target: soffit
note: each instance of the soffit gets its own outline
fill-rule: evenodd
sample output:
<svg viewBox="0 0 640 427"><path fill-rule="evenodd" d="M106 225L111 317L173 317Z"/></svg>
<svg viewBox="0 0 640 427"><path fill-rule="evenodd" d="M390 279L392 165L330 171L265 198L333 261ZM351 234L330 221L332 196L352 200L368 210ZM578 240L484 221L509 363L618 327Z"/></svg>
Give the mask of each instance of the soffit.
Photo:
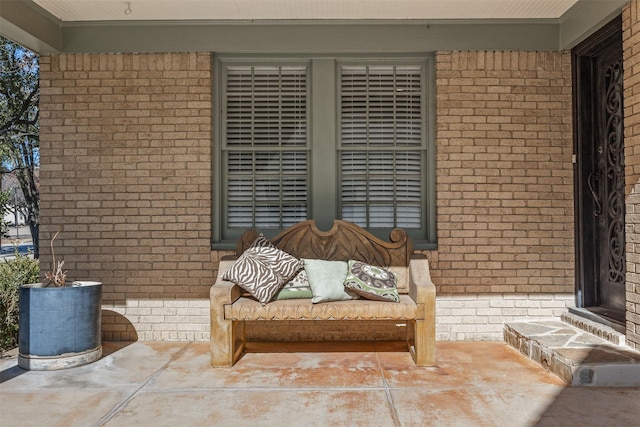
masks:
<svg viewBox="0 0 640 427"><path fill-rule="evenodd" d="M456 20L479 19L558 19L579 0L371 0L129 0L33 0L37 4L62 22L151 20L155 21L196 20Z"/></svg>

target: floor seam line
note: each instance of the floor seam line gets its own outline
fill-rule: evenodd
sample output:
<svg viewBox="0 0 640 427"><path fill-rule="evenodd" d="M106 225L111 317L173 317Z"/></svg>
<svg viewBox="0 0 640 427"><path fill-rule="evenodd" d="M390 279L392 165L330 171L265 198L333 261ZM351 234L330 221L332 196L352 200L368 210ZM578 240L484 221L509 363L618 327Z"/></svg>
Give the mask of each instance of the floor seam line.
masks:
<svg viewBox="0 0 640 427"><path fill-rule="evenodd" d="M257 388L258 387L236 388L231 388L218 387L214 388L174 388L150 389L149 392L165 393L180 392L197 392L201 391L220 392L293 392L349 392L372 391L385 391L385 387L351 387L347 388L343 387L293 387L289 388L281 387Z"/></svg>
<svg viewBox="0 0 640 427"><path fill-rule="evenodd" d="M379 358L379 355L376 351L375 355L379 368L382 381L383 387L384 392L389 405L392 419L395 427L401 427L401 423L400 423L397 409L394 403L393 398L391 394L389 385L385 377L384 372L384 368L383 368Z"/></svg>
<svg viewBox="0 0 640 427"><path fill-rule="evenodd" d="M186 342L188 343L177 352L163 365L152 374L131 393L116 405L96 423L96 427L104 426L108 422L124 407L138 395L141 390L158 377L159 374L166 369L166 367L178 357L185 352L187 347L192 343L190 342Z"/></svg>

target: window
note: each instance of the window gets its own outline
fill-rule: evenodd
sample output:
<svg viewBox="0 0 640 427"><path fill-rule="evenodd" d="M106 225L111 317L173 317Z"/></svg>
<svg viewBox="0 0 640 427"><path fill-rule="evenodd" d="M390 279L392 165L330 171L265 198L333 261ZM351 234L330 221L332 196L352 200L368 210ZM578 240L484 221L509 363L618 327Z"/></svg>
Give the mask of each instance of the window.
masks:
<svg viewBox="0 0 640 427"><path fill-rule="evenodd" d="M233 244L245 229L255 228L270 236L299 221L313 219L328 228L335 217L353 222L386 239L393 228L402 227L408 231L418 247L435 246L435 216L433 131L434 123L429 106L433 97L431 57L418 58L384 58L375 60L316 57L276 60L257 57L218 57L216 63L216 130L214 169L214 245Z"/></svg>
<svg viewBox="0 0 640 427"><path fill-rule="evenodd" d="M391 228L424 229L423 156L425 150L422 85L422 67L418 65L341 65L340 70L340 190L340 197L342 218L368 228Z"/></svg>
<svg viewBox="0 0 640 427"><path fill-rule="evenodd" d="M307 67L303 65L228 66L225 70L224 119L222 123L224 133L223 164L227 167L222 186L226 209L222 212L224 223L228 229L281 229L308 218L308 179L307 95Z"/></svg>

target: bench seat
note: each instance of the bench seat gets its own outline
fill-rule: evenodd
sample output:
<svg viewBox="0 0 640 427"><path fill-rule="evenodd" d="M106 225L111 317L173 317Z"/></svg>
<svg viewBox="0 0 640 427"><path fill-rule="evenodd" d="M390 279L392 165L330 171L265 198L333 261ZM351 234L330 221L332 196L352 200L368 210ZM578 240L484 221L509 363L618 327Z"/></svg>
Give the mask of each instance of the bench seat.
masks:
<svg viewBox="0 0 640 427"><path fill-rule="evenodd" d="M232 304L225 305L225 319L232 319L238 321L285 320L395 320L402 321L416 319L419 315L417 305L409 295L400 295L400 303L392 303L360 299L347 301L338 301L327 303L313 304L310 299L303 299L274 301L264 306L254 299L245 297L241 297Z"/></svg>

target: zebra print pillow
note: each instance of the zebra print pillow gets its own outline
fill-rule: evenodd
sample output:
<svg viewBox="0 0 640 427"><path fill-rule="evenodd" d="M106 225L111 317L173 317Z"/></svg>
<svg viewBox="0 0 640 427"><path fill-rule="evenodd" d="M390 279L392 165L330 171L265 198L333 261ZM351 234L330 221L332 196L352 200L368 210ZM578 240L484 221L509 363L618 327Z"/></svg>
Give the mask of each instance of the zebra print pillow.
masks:
<svg viewBox="0 0 640 427"><path fill-rule="evenodd" d="M261 234L224 274L221 278L234 282L263 304L270 302L277 293L303 266L303 261L299 260L291 255L277 248Z"/></svg>

